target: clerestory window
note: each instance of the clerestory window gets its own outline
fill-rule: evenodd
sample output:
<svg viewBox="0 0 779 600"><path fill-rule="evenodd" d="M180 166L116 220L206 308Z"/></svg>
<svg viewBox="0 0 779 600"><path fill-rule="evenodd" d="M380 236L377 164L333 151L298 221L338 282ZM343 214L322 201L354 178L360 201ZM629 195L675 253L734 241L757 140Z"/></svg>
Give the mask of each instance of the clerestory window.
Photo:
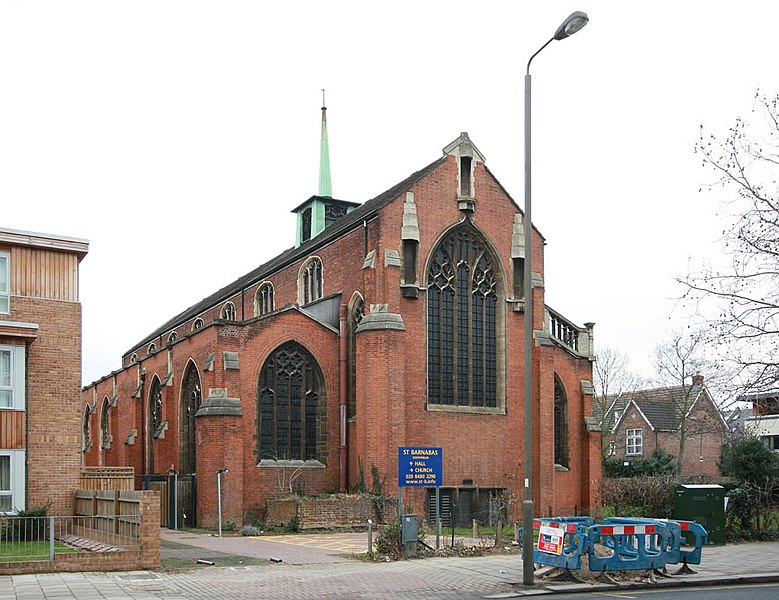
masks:
<svg viewBox="0 0 779 600"><path fill-rule="evenodd" d="M299 273L298 286L298 296L299 304L304 305L317 300L323 297L323 268L321 260L317 257L312 257L303 264Z"/></svg>
<svg viewBox="0 0 779 600"><path fill-rule="evenodd" d="M263 282L258 289L255 298L255 316L262 316L270 313L275 310L275 294L273 284L269 282Z"/></svg>

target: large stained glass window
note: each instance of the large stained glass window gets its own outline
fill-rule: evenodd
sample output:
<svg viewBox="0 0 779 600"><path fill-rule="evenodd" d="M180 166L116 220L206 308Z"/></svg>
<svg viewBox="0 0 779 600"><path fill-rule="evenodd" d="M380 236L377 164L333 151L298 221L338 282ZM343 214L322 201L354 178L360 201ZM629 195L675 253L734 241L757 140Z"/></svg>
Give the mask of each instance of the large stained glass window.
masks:
<svg viewBox="0 0 779 600"><path fill-rule="evenodd" d="M259 432L258 439L258 455L260 460L322 460L319 451L319 419L323 388L321 372L315 360L303 346L291 340L276 349L266 361L260 373L258 397ZM321 432L324 436L324 425Z"/></svg>
<svg viewBox="0 0 779 600"><path fill-rule="evenodd" d="M442 241L434 252L427 275L428 317L428 404L481 407L497 407L497 321L499 288L493 264L482 240L472 228L464 226L455 230Z"/></svg>

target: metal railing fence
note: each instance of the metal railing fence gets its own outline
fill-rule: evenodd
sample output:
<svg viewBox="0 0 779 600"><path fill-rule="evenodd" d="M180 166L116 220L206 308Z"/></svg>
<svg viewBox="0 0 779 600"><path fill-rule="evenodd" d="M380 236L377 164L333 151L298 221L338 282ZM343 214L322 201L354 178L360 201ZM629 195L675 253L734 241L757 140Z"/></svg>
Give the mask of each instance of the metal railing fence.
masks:
<svg viewBox="0 0 779 600"><path fill-rule="evenodd" d="M36 516L30 517L8 516L0 517L0 562L37 561L45 560L53 561L56 554L83 551L110 552L140 547L140 515L95 515L93 516Z"/></svg>

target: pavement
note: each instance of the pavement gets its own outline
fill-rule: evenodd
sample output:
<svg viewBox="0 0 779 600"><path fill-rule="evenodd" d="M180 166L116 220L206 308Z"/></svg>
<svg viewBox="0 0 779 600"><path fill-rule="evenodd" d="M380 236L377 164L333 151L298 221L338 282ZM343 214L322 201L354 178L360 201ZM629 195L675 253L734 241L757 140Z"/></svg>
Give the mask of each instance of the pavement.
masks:
<svg viewBox="0 0 779 600"><path fill-rule="evenodd" d="M587 591L614 592L625 589L744 583L779 582L779 542L744 543L704 547L702 564L694 566L697 574L677 576L652 583L638 582L615 585L584 583L556 583L537 578L534 588L526 589L522 584L522 561L518 554L494 554L478 557L440 557L388 562L368 562L355 557L367 549L367 534L330 534L248 537L224 537L161 529L162 562L175 567L151 571L92 573L61 573L34 575L0 576L0 600L55 599L103 600L264 599L360 599L395 600L411 597L418 599L502 598Z"/></svg>

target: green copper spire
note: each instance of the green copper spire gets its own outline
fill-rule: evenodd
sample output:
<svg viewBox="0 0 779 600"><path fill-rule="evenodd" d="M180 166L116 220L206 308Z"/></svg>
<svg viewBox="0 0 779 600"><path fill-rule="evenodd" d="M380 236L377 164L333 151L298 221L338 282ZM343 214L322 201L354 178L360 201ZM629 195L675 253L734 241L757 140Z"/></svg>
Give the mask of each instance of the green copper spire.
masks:
<svg viewBox="0 0 779 600"><path fill-rule="evenodd" d="M332 198L332 187L330 170L329 151L327 130L326 117L325 90L322 89L323 95L321 131L320 155L319 196Z"/></svg>

